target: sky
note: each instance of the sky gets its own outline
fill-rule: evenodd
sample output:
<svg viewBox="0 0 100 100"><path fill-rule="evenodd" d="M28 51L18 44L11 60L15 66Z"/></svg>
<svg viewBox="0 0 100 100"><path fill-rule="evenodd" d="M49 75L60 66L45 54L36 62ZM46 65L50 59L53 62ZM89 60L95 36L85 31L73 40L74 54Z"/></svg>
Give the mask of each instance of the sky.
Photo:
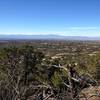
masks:
<svg viewBox="0 0 100 100"><path fill-rule="evenodd" d="M17 34L32 35L36 35L43 34L41 35L50 34L56 35L73 36L97 36L95 37L100 36L100 0L0 0L0 34L6 35L9 34Z"/></svg>

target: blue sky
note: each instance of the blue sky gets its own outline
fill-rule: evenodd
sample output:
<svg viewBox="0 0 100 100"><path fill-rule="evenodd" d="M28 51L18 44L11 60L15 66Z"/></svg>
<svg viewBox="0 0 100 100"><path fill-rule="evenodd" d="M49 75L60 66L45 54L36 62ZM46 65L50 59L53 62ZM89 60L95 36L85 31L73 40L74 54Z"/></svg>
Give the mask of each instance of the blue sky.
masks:
<svg viewBox="0 0 100 100"><path fill-rule="evenodd" d="M54 34L72 36L100 36L100 0L0 0L0 34L42 34Z"/></svg>

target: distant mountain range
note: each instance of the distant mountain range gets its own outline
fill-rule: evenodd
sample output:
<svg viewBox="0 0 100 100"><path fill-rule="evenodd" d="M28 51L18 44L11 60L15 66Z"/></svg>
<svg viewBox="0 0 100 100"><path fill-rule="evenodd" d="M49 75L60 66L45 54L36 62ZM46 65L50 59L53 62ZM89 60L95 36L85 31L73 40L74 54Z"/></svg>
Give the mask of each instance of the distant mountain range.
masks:
<svg viewBox="0 0 100 100"><path fill-rule="evenodd" d="M28 40L34 39L35 40L83 40L81 41L88 40L100 40L100 37L93 37L79 36L68 36L54 35L0 35L0 40L23 40L27 39Z"/></svg>

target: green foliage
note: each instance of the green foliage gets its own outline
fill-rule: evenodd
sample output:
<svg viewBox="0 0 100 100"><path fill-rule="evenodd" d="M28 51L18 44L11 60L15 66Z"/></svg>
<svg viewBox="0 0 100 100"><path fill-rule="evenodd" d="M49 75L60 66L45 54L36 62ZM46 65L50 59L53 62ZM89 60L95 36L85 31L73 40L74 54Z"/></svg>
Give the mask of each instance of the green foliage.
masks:
<svg viewBox="0 0 100 100"><path fill-rule="evenodd" d="M22 97L22 93L21 95L20 92L22 92L23 88L29 87L29 85L32 85L45 83L57 88L61 87L64 80L65 80L66 83L68 83L68 74L65 70L57 68L53 68L52 65L58 65L60 64L65 66L68 67L67 65L70 64L73 66L75 65L72 64L77 63L78 65L74 67L78 74L87 73L88 73L95 78L96 77L99 81L100 77L100 61L99 63L100 57L100 53L91 56L87 54L81 54L81 50L80 49L73 53L74 52L70 52L68 55L64 55L60 58L54 59L51 58L53 57L45 57L43 53L32 46L27 45L23 45L25 46L17 47L13 46L11 47L0 49L0 87L1 87L5 88L3 89L9 91L9 90L15 95L17 94L19 98L18 92ZM50 74L49 74L47 70L49 70ZM16 90L16 94L15 92Z"/></svg>
<svg viewBox="0 0 100 100"><path fill-rule="evenodd" d="M100 80L100 62L98 62L96 66L96 78L99 82Z"/></svg>
<svg viewBox="0 0 100 100"><path fill-rule="evenodd" d="M3 84L0 84L3 90L7 89L7 91L12 91L12 94L10 95L16 95L18 97L23 97L22 94L19 93L21 92L23 87L25 90L26 91L25 87L26 89L27 87L25 86L29 86L31 82L34 82L35 85L35 81L39 82L39 80L37 80L36 76L38 76L40 72L39 71L39 67L41 67L41 63L44 56L44 54L38 51L35 51L33 47L26 45L28 46L18 47L12 47L0 49L0 82ZM39 66L37 69L37 65ZM25 98L25 94L23 94Z"/></svg>
<svg viewBox="0 0 100 100"><path fill-rule="evenodd" d="M62 69L58 71L55 71L53 76L51 78L52 85L55 87L57 87L61 86L63 81L63 77L66 78L68 78L67 72L64 70Z"/></svg>
<svg viewBox="0 0 100 100"><path fill-rule="evenodd" d="M59 72L55 72L51 79L52 83L55 87L59 86L61 83L62 82L61 77Z"/></svg>

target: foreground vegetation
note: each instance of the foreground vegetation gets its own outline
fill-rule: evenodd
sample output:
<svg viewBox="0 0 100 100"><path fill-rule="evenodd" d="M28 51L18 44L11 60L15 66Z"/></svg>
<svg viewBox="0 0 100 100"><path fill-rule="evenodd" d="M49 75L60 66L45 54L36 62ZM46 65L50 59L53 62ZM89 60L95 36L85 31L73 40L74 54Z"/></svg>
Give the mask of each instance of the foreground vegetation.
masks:
<svg viewBox="0 0 100 100"><path fill-rule="evenodd" d="M83 89L91 86L98 86L100 81L100 59L99 44L95 43L85 42L86 43L74 42L67 42L67 45L65 41L51 42L46 42L42 41L42 42L39 41L34 43L27 43L27 45L11 45L8 47L3 46L0 50L0 100L52 100L77 100L79 99L79 95ZM37 45L38 42L41 45Z"/></svg>

